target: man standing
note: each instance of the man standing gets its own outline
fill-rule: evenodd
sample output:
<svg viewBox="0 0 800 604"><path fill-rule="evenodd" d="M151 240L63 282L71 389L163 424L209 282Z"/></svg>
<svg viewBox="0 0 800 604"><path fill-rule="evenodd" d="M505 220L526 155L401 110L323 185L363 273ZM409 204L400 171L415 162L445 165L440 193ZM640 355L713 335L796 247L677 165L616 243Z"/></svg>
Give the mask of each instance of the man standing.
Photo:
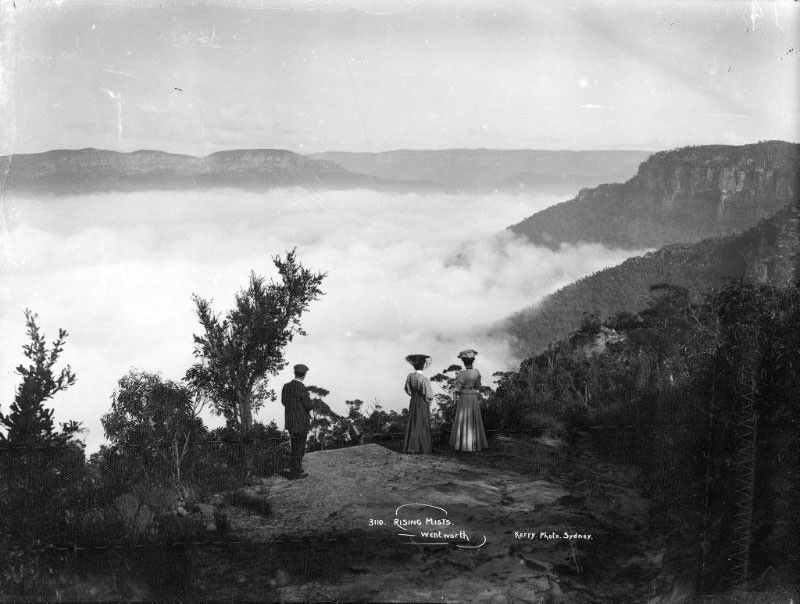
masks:
<svg viewBox="0 0 800 604"><path fill-rule="evenodd" d="M302 459L304 455L307 436L310 426L309 412L312 408L312 402L308 391L303 381L309 368L302 364L298 364L294 366L295 378L283 386L281 397L281 401L285 408L285 429L290 433L291 445L291 466L289 478L295 479L307 476L302 467Z"/></svg>

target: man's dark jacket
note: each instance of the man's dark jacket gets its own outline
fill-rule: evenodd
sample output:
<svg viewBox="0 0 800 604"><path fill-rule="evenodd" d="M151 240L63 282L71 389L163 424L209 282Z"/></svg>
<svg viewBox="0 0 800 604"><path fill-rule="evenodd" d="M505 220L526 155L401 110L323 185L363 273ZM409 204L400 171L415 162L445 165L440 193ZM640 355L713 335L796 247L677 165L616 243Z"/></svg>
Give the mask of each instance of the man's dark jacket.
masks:
<svg viewBox="0 0 800 604"><path fill-rule="evenodd" d="M312 402L308 391L305 385L298 380L293 380L284 385L282 390L281 401L285 408L285 429L291 433L305 433L309 431L310 427L310 421L309 412L312 408Z"/></svg>

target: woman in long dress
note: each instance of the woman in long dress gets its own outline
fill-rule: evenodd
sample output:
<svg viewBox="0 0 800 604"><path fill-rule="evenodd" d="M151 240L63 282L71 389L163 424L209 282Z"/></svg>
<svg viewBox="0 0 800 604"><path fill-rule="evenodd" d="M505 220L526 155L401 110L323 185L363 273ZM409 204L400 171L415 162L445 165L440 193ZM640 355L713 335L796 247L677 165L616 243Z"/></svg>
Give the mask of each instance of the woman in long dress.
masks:
<svg viewBox="0 0 800 604"><path fill-rule="evenodd" d="M433 391L428 378L423 375L422 371L430 364L431 359L428 355L415 354L405 358L416 370L408 375L405 385L405 392L411 397L409 409L408 421L403 448L403 453L431 453L431 438L429 405L433 398Z"/></svg>
<svg viewBox="0 0 800 604"><path fill-rule="evenodd" d="M465 364L465 370L458 373L455 379L454 392L457 397L457 407L449 444L455 451L480 451L488 446L479 405L478 393L481 386L481 376L479 371L473 367L476 351L469 349L459 353L458 357Z"/></svg>

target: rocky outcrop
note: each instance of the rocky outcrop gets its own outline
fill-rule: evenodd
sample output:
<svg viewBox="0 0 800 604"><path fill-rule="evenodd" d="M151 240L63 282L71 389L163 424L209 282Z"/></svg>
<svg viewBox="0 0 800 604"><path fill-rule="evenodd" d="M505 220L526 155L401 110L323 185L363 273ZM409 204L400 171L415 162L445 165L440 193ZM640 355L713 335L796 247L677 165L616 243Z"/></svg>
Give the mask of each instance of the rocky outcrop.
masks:
<svg viewBox="0 0 800 604"><path fill-rule="evenodd" d="M535 214L510 229L537 244L556 248L563 243L598 242L614 247L633 249L699 241L706 238L734 234L755 226L760 220L770 217L797 198L800 169L800 145L776 141L742 146L711 146L691 147L655 154L641 164L636 175L623 184L605 184L592 189L584 189L573 199Z"/></svg>

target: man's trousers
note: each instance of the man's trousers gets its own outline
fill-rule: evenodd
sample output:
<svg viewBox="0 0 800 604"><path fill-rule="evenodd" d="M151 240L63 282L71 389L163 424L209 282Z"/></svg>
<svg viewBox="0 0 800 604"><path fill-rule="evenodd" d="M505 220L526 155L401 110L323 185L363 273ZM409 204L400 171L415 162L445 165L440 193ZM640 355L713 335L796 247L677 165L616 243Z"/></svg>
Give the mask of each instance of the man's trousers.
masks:
<svg viewBox="0 0 800 604"><path fill-rule="evenodd" d="M305 445L307 438L307 433L290 433L291 451L291 474L294 476L299 476L303 473L302 466L302 461L305 451Z"/></svg>

